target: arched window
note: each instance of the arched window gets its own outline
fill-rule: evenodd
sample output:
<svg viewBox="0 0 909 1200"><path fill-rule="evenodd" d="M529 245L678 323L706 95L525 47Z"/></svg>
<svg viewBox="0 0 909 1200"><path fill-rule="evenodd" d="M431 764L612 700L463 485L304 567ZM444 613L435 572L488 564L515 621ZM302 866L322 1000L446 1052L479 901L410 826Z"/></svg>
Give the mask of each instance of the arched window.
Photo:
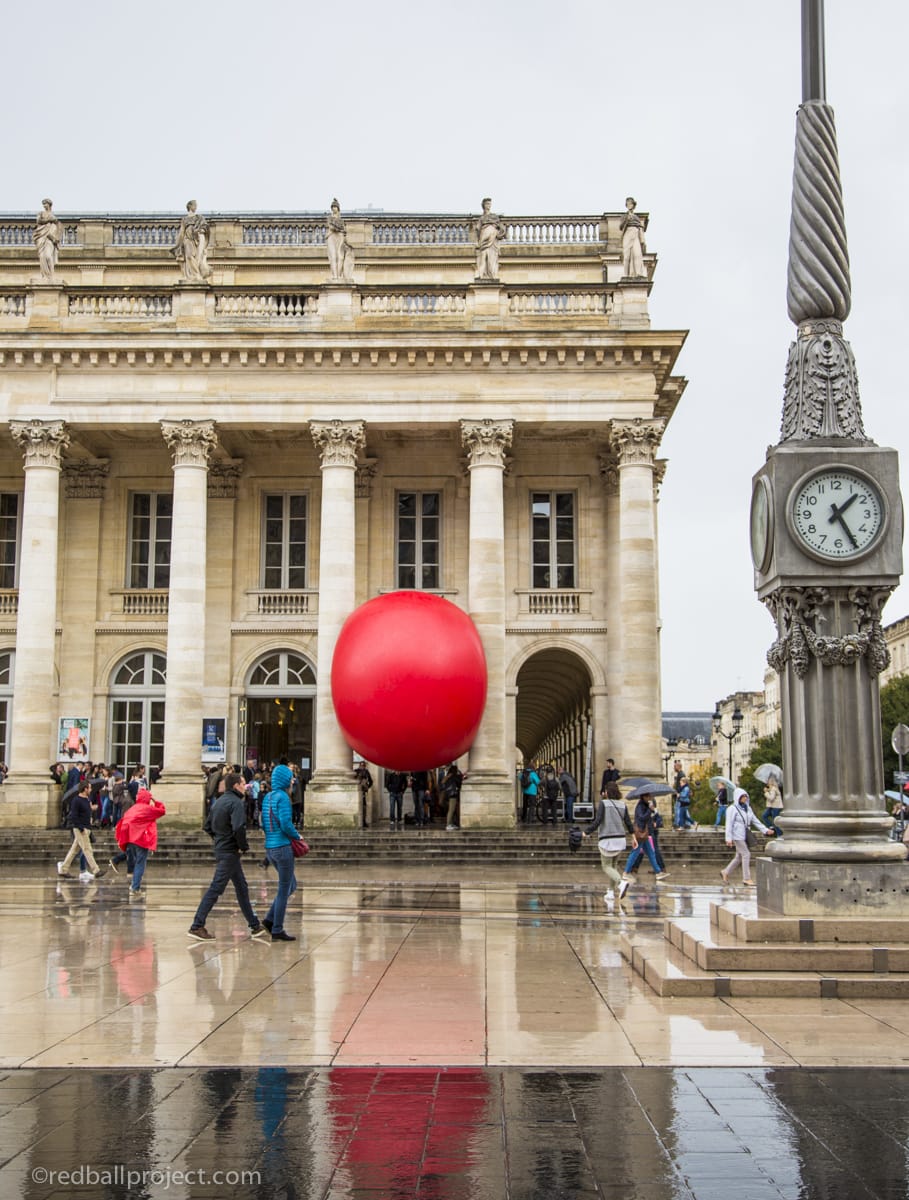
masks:
<svg viewBox="0 0 909 1200"><path fill-rule="evenodd" d="M298 688L315 687L316 680L312 667L303 656L289 651L282 651L266 655L254 667L249 677L248 692L253 693L258 689L286 691Z"/></svg>
<svg viewBox="0 0 909 1200"><path fill-rule="evenodd" d="M13 651L0 652L0 761L7 763L9 748L8 743L12 706L14 679L14 663L15 655Z"/></svg>
<svg viewBox="0 0 909 1200"><path fill-rule="evenodd" d="M166 656L160 652L148 650L135 653L120 662L111 675L109 721L110 737L108 761L129 769L139 763L159 766L163 763L166 666Z"/></svg>

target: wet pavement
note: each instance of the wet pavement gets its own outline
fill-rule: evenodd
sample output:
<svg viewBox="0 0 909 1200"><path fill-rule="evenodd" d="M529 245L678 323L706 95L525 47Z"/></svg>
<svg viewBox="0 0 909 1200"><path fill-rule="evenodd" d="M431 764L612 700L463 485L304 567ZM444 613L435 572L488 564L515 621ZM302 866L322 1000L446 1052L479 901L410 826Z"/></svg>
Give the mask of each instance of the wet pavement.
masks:
<svg viewBox="0 0 909 1200"><path fill-rule="evenodd" d="M527 1200L594 1196L641 1200L909 1198L909 1025L902 1002L787 999L660 999L630 970L617 951L620 932L661 940L665 916L703 916L722 891L710 882L656 885L644 875L621 910L607 911L598 872L536 872L532 879L484 878L433 866L431 881L419 865L392 880L302 869L286 926L299 940L275 945L251 939L234 900L225 895L208 920L215 942L191 943L185 933L209 874L151 864L146 900L129 901L123 875L84 885L8 868L0 882L0 1197L341 1197ZM253 902L261 914L273 892L275 879L248 865Z"/></svg>

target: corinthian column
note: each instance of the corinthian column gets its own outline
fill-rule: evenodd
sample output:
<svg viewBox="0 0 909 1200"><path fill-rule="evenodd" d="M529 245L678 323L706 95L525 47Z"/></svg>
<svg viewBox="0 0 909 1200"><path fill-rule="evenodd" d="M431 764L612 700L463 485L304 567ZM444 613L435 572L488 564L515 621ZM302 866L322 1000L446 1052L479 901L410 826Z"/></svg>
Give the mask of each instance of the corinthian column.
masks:
<svg viewBox="0 0 909 1200"><path fill-rule="evenodd" d="M47 778L46 768L55 751L54 726L58 706L55 691L55 646L60 475L62 454L71 440L62 421L11 421L10 433L23 452L25 474L19 571L14 700L12 707L10 762L11 771L4 796L4 823L41 827L60 823Z"/></svg>
<svg viewBox="0 0 909 1200"><path fill-rule="evenodd" d="M468 777L461 798L461 826L511 827L515 822L514 785L508 768L513 752L507 745L505 672L505 538L503 483L506 452L512 442L513 422L509 420L461 421L462 442L467 451L470 482L468 589L468 611L479 632L486 657L488 688L483 720L470 753Z"/></svg>
<svg viewBox="0 0 909 1200"><path fill-rule="evenodd" d="M173 506L168 614L167 677L165 697L164 780L170 793L167 804L191 808L202 803L201 738L205 658L206 556L208 461L217 443L214 421L169 421L161 421L162 435L173 456Z"/></svg>
<svg viewBox="0 0 909 1200"><path fill-rule="evenodd" d="M619 621L620 625L619 650L621 657L621 744L614 756L626 774L660 776L661 697L660 690L660 651L657 608L658 576L654 476L655 455L664 427L663 420L638 420L616 421L612 423L612 442L617 455L619 474L619 519L616 581L620 592Z"/></svg>
<svg viewBox="0 0 909 1200"><path fill-rule="evenodd" d="M317 645L318 658L315 753L316 769L307 792L306 819L308 826L354 826L359 823L358 797L352 770L352 753L338 725L331 696L331 670L336 642L343 624L356 605L356 482L357 454L365 446L365 427L363 421L312 421L309 428L320 456L322 480L319 573L319 603Z"/></svg>

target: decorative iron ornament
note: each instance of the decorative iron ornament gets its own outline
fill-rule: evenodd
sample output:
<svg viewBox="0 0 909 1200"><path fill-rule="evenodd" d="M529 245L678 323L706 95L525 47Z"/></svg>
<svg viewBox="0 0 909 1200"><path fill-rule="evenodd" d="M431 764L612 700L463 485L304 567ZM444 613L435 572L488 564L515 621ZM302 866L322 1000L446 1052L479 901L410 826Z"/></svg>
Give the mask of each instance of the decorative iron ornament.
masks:
<svg viewBox="0 0 909 1200"><path fill-rule="evenodd" d="M888 587L859 587L847 589L847 598L853 609L857 633L836 637L819 635L816 627L825 621L823 611L832 601L831 590L823 587L788 587L774 592L764 600L777 626L778 637L767 653L768 664L780 674L788 662L801 680L807 675L813 657L825 666L851 666L860 658L866 658L870 673L877 677L891 662L880 618L884 606L893 589Z"/></svg>

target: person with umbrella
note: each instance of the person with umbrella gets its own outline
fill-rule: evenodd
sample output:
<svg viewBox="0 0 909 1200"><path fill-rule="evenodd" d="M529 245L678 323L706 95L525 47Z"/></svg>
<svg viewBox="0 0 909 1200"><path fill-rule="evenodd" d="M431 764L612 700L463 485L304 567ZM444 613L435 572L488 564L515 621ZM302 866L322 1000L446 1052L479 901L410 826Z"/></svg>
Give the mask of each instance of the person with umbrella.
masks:
<svg viewBox="0 0 909 1200"><path fill-rule="evenodd" d="M765 800L766 806L761 819L764 823L773 827L776 836L780 836L781 832L775 822L783 810L781 788L783 776L782 770L774 764L767 763L757 767L754 777L765 784L763 795Z"/></svg>
<svg viewBox="0 0 909 1200"><path fill-rule="evenodd" d="M633 834L634 846L626 862L618 894L619 901L623 898L633 880L632 872L646 853L658 883L669 874L661 869L654 853L653 840L653 811L651 800L657 794L670 794L674 790L667 785L645 780L627 794L626 800L636 800L636 805L633 820Z"/></svg>

